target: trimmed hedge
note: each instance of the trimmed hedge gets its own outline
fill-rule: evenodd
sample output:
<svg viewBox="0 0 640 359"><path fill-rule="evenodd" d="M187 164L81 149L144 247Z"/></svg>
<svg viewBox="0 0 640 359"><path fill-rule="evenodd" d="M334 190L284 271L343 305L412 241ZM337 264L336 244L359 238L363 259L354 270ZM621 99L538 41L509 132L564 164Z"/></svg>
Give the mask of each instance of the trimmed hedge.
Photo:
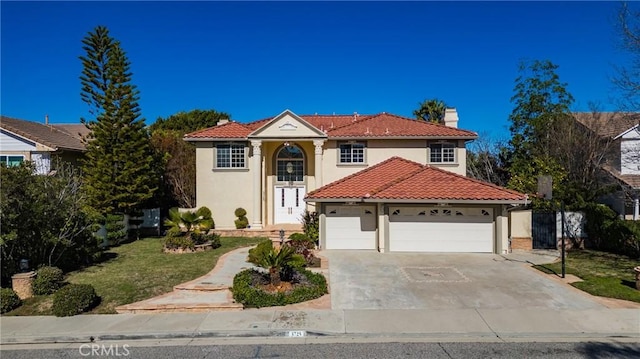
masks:
<svg viewBox="0 0 640 359"><path fill-rule="evenodd" d="M210 234L198 233L191 233L190 236L191 239L194 243L196 245L211 243L213 249L219 248L221 246L220 235L215 233Z"/></svg>
<svg viewBox="0 0 640 359"><path fill-rule="evenodd" d="M232 290L234 300L242 304L247 307L257 307L255 308L274 306L280 306L307 301L318 298L327 293L328 293L326 280L322 274L315 273L302 269L294 269L290 279L295 284L294 289L288 292L268 293L258 287L269 283L269 275L252 269L247 269L237 274L234 278Z"/></svg>
<svg viewBox="0 0 640 359"><path fill-rule="evenodd" d="M23 303L14 290L10 288L0 288L0 313L3 314L13 310L20 306Z"/></svg>
<svg viewBox="0 0 640 359"><path fill-rule="evenodd" d="M94 287L88 284L69 284L54 293L52 311L54 315L59 317L76 315L91 309L99 303L99 298L96 294Z"/></svg>
<svg viewBox="0 0 640 359"><path fill-rule="evenodd" d="M64 278L63 271L57 267L53 267L45 266L47 267L42 267L36 271L36 276L33 281L32 284L33 293L36 295L48 295L53 293L62 287Z"/></svg>
<svg viewBox="0 0 640 359"><path fill-rule="evenodd" d="M237 208L234 212L235 216L239 218L234 221L237 230L238 229L243 229L248 227L248 220L246 216L247 213L245 209L241 208Z"/></svg>
<svg viewBox="0 0 640 359"><path fill-rule="evenodd" d="M185 236L170 236L165 238L164 247L171 249L195 249L195 244L193 240Z"/></svg>

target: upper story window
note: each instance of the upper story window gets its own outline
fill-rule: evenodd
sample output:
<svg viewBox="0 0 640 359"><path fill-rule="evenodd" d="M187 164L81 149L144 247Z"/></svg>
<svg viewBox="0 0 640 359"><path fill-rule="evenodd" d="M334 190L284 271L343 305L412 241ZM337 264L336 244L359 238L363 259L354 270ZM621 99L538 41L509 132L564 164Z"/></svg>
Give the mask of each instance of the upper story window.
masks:
<svg viewBox="0 0 640 359"><path fill-rule="evenodd" d="M0 155L0 162L8 167L11 167L20 165L24 160L24 156L20 155L13 156L7 155Z"/></svg>
<svg viewBox="0 0 640 359"><path fill-rule="evenodd" d="M455 163L456 159L455 156L456 148L455 144L451 143L437 143L429 145L430 153L430 163Z"/></svg>
<svg viewBox="0 0 640 359"><path fill-rule="evenodd" d="M280 150L277 155L276 167L277 181L282 182L286 181L291 182L300 182L304 181L304 156L302 151L298 146L292 145L286 145Z"/></svg>
<svg viewBox="0 0 640 359"><path fill-rule="evenodd" d="M339 145L339 164L365 164L365 143L344 143Z"/></svg>
<svg viewBox="0 0 640 359"><path fill-rule="evenodd" d="M245 149L244 144L237 144L232 143L228 144L220 144L216 145L216 168L246 168Z"/></svg>

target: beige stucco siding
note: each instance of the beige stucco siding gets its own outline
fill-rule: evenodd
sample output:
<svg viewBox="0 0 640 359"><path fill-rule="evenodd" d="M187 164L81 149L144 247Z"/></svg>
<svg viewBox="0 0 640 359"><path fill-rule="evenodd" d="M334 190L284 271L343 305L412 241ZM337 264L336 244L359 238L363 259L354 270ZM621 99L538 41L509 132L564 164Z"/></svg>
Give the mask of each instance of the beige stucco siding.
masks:
<svg viewBox="0 0 640 359"><path fill-rule="evenodd" d="M217 228L222 229L235 228L234 222L236 218L234 212L236 208L241 207L248 211L247 217L252 224L254 214L252 210L253 203L251 158L247 156L248 169L214 170L214 151L212 142L198 142L196 146L196 164L198 168L196 178L196 199L197 207L205 206L210 209ZM247 147L244 151L250 151Z"/></svg>
<svg viewBox="0 0 640 359"><path fill-rule="evenodd" d="M371 166L375 165L388 159L393 156L398 156L413 161L424 164L429 164L427 144L427 140L421 140L401 139L399 140L377 140L355 141L357 142L366 142L365 157L365 164L339 164L338 147L338 143L343 141L330 140L325 144L323 158L323 183L327 184ZM436 167L441 168L448 171L462 175L466 175L466 151L464 141L457 141L456 156L457 163L451 164L430 164Z"/></svg>
<svg viewBox="0 0 640 359"><path fill-rule="evenodd" d="M510 236L514 238L532 238L532 210L515 210L510 212L510 216L511 220L510 225Z"/></svg>

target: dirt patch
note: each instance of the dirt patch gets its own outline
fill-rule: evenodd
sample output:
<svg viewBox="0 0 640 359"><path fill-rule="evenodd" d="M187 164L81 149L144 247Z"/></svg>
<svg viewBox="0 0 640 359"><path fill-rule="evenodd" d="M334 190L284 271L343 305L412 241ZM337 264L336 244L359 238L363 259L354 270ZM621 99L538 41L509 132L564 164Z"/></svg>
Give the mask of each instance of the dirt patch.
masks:
<svg viewBox="0 0 640 359"><path fill-rule="evenodd" d="M265 285L261 285L260 288L266 292L271 293L279 293L286 292L290 291L294 289L294 285L290 282L282 281L279 286L274 286L274 285L270 283Z"/></svg>

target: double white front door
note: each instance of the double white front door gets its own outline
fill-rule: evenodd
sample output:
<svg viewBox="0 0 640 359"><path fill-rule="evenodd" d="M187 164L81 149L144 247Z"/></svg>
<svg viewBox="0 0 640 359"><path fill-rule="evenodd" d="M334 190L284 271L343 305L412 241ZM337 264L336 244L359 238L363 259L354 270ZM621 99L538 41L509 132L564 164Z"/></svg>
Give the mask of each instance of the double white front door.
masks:
<svg viewBox="0 0 640 359"><path fill-rule="evenodd" d="M306 193L305 191L305 187L275 186L274 189L274 224L283 223L294 223L299 224L304 213L305 207L304 197Z"/></svg>

